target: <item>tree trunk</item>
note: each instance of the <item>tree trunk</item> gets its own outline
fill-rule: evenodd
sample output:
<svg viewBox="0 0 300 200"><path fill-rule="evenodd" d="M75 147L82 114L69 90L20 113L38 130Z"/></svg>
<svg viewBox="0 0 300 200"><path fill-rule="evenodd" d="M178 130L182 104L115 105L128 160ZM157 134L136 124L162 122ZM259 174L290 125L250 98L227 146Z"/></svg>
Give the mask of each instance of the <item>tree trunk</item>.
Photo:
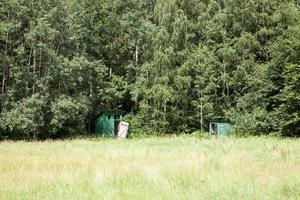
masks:
<svg viewBox="0 0 300 200"><path fill-rule="evenodd" d="M5 81L6 71L6 67L4 63L3 67L3 71L2 84L1 92L4 93L5 89Z"/></svg>
<svg viewBox="0 0 300 200"><path fill-rule="evenodd" d="M28 81L26 81L25 86L25 95L27 98L28 94Z"/></svg>
<svg viewBox="0 0 300 200"><path fill-rule="evenodd" d="M31 60L33 48L31 44L30 49L28 61L27 73L29 73L30 72ZM27 98L28 95L29 85L28 80L27 80L25 84L25 94Z"/></svg>
<svg viewBox="0 0 300 200"><path fill-rule="evenodd" d="M40 47L39 52L40 50L39 55L39 59L38 72L38 76L40 79L41 75L41 71L42 59L42 52Z"/></svg>
<svg viewBox="0 0 300 200"><path fill-rule="evenodd" d="M229 101L229 86L227 82L226 84L227 94L227 98L228 100L226 101Z"/></svg>
<svg viewBox="0 0 300 200"><path fill-rule="evenodd" d="M111 81L112 78L112 67L110 67L109 70L109 77Z"/></svg>
<svg viewBox="0 0 300 200"><path fill-rule="evenodd" d="M135 52L135 65L137 66L138 65L139 55L139 48L138 43L137 41Z"/></svg>
<svg viewBox="0 0 300 200"><path fill-rule="evenodd" d="M32 50L33 50L32 45L30 48L30 52L28 62L28 66L29 68L31 64Z"/></svg>
<svg viewBox="0 0 300 200"><path fill-rule="evenodd" d="M61 84L59 80L58 88L59 86L58 90L59 88L59 96L61 92Z"/></svg>
<svg viewBox="0 0 300 200"><path fill-rule="evenodd" d="M36 93L35 92L35 82L34 84L35 80L36 68L36 50L37 49L33 48L33 79L32 94Z"/></svg>
<svg viewBox="0 0 300 200"><path fill-rule="evenodd" d="M226 68L224 63L223 66L223 84L222 93L223 97L221 98L225 98L226 94L225 95L226 85Z"/></svg>
<svg viewBox="0 0 300 200"><path fill-rule="evenodd" d="M6 72L7 66L6 68L6 63L4 63L3 66L3 70L2 85L1 92L3 93L5 92L6 76ZM5 49L4 56L7 57L8 53L8 44L9 34L7 30L6 36Z"/></svg>
<svg viewBox="0 0 300 200"><path fill-rule="evenodd" d="M164 101L164 122L166 122L166 116L167 108L166 103L168 102Z"/></svg>
<svg viewBox="0 0 300 200"><path fill-rule="evenodd" d="M201 130L201 134L203 131L203 103L201 99L200 102L200 120Z"/></svg>
<svg viewBox="0 0 300 200"><path fill-rule="evenodd" d="M37 141L37 133L36 129L33 133L33 139L32 137L33 141Z"/></svg>

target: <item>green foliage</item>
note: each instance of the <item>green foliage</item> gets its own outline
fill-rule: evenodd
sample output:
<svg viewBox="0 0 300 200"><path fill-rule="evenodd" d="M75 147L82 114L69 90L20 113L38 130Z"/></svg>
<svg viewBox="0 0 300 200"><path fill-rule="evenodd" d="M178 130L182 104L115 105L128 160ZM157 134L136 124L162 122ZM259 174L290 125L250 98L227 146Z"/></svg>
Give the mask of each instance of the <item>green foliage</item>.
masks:
<svg viewBox="0 0 300 200"><path fill-rule="evenodd" d="M130 128L128 132L129 136L133 137L137 137L149 135L154 134L153 131L145 121L142 115L132 114L128 114L122 119L125 121L129 123L130 124Z"/></svg>
<svg viewBox="0 0 300 200"><path fill-rule="evenodd" d="M124 114L133 113L128 116L133 134L140 132L147 134L207 131L209 122L213 120L221 120L232 121L240 135L256 134L261 135L277 132L285 136L299 135L299 123L297 95L300 51L300 25L299 3L293 1L233 0L168 0L162 1L146 0L100 0L83 1L71 0L59 1L37 0L29 1L3 0L0 4L0 134L30 138L60 137L69 134L91 132L94 117L102 110L123 110Z"/></svg>
<svg viewBox="0 0 300 200"><path fill-rule="evenodd" d="M240 136L255 135L259 136L264 135L271 133L276 125L276 123L267 111L259 108L256 108L250 113L247 112L242 114L234 110L230 110L229 112L231 116L230 117L234 125L234 131L233 133Z"/></svg>
<svg viewBox="0 0 300 200"><path fill-rule="evenodd" d="M53 117L52 118L50 122L50 126L52 127L52 133L55 133L63 135L66 134L72 135L80 133L85 132L85 122L87 119L88 115L90 112L90 104L89 100L83 97L76 98L72 98L64 95L62 95L52 103L51 108L51 113Z"/></svg>
<svg viewBox="0 0 300 200"><path fill-rule="evenodd" d="M206 138L206 139L210 137L210 136L209 132L207 132L195 131L190 134L192 137L202 138Z"/></svg>
<svg viewBox="0 0 300 200"><path fill-rule="evenodd" d="M44 125L44 117L43 108L45 105L45 98L44 98L38 94L36 94L28 98L24 98L22 101L12 104L12 108L9 110L4 110L1 115L1 124L0 124L3 129L13 133L13 137L18 137L18 133L26 138L30 138L37 139L37 134L41 129Z"/></svg>
<svg viewBox="0 0 300 200"><path fill-rule="evenodd" d="M280 129L284 136L300 136L300 81L300 65L290 65L289 67L288 65L286 72L284 76L285 80L285 86L281 95L281 99L283 102L279 109L280 125Z"/></svg>

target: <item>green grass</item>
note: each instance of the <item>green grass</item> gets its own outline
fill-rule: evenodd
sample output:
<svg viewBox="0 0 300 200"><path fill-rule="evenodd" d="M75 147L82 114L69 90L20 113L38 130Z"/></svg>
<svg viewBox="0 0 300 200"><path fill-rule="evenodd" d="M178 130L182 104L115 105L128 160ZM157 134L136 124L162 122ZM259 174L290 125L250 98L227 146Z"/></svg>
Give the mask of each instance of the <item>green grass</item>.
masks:
<svg viewBox="0 0 300 200"><path fill-rule="evenodd" d="M71 199L114 199L119 200L126 199L130 200L139 199L143 200L152 199L251 199L300 199L300 140L292 139L262 138L204 140L186 137L179 137L175 138L161 138L135 139L123 141L109 140L81 140L46 142L0 142L0 199Z"/></svg>

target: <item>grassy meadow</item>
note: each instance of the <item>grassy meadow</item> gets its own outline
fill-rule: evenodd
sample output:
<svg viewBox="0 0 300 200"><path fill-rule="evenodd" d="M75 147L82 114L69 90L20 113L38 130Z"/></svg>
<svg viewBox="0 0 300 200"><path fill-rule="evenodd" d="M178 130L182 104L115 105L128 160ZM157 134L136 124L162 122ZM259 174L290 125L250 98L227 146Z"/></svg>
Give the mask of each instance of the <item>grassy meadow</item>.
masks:
<svg viewBox="0 0 300 200"><path fill-rule="evenodd" d="M23 199L71 199L114 199L119 200L175 199L262 199L300 199L300 139L259 138L247 138L236 139L226 138L214 140L202 139L191 137L176 137L172 138L161 138L133 139L121 141L106 139L91 139L60 141L32 142L0 142L0 200L10 199L14 200Z"/></svg>

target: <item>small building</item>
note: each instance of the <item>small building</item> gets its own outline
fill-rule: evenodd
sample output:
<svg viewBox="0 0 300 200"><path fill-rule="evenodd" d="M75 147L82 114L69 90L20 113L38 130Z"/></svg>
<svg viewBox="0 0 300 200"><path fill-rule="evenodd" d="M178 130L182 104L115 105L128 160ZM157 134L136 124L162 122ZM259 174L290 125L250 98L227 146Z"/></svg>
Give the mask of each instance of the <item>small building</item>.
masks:
<svg viewBox="0 0 300 200"><path fill-rule="evenodd" d="M97 135L116 136L118 131L118 127L123 117L122 112L118 111L102 111L104 112L100 112L100 114L96 117L95 128L95 132Z"/></svg>
<svg viewBox="0 0 300 200"><path fill-rule="evenodd" d="M216 122L210 122L209 129L210 135L213 136L217 137L220 136L225 136L229 134L232 129L232 125L228 123Z"/></svg>

